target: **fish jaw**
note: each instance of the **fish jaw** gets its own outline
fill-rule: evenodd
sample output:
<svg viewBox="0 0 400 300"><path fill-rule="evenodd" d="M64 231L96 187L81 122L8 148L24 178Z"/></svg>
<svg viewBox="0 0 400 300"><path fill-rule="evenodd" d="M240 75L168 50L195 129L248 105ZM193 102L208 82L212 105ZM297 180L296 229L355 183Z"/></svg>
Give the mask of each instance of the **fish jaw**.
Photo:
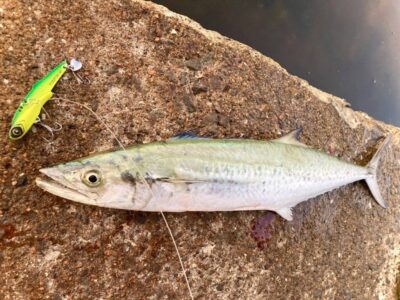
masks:
<svg viewBox="0 0 400 300"><path fill-rule="evenodd" d="M117 209L142 210L150 200L152 196L152 192L148 190L148 185L130 179L130 182L123 181L118 172L111 171L104 167L102 170L104 178L104 183L100 186L96 188L91 188L85 187L81 180L81 173L82 169L76 165L59 165L59 166L41 169L40 172L48 177L46 180L40 177L36 178L36 184L44 190L50 193L63 198L84 204Z"/></svg>
<svg viewBox="0 0 400 300"><path fill-rule="evenodd" d="M96 194L92 193L86 191L78 190L70 185L64 177L63 173L59 170L55 168L47 168L41 169L39 171L50 178L50 180L43 179L39 177L35 179L37 186L50 193L63 198L85 204L94 205L96 204Z"/></svg>

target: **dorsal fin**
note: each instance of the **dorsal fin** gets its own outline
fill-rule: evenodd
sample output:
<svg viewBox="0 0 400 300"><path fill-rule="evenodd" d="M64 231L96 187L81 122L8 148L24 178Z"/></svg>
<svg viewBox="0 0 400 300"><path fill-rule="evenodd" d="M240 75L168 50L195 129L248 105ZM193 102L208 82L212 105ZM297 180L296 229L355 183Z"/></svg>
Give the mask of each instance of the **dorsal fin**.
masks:
<svg viewBox="0 0 400 300"><path fill-rule="evenodd" d="M282 143L299 146L306 147L308 148L308 146L304 144L299 141L299 137L302 131L302 128L299 128L277 139L274 139L273 142L277 142Z"/></svg>
<svg viewBox="0 0 400 300"><path fill-rule="evenodd" d="M208 139L204 137L202 137L196 136L196 135L190 132L182 132L184 133L180 133L168 139L167 141L174 141L184 139Z"/></svg>

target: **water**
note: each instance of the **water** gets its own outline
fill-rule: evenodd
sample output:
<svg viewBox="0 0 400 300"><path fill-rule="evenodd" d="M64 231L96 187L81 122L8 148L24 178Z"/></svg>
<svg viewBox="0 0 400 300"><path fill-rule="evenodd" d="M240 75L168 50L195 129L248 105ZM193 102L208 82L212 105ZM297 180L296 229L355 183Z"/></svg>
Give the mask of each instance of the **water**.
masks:
<svg viewBox="0 0 400 300"><path fill-rule="evenodd" d="M291 73L305 79L318 88L343 98L350 102L354 109L364 111L376 118L400 127L400 1L396 0L302 0L200 0L155 0L159 3L178 13L186 15L200 23L203 27L217 31L224 35L247 44L277 61Z"/></svg>

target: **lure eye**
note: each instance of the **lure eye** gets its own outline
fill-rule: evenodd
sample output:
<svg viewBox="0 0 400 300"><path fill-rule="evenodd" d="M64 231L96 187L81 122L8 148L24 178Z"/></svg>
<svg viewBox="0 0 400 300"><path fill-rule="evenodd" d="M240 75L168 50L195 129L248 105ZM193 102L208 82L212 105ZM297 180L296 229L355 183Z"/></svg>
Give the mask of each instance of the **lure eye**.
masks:
<svg viewBox="0 0 400 300"><path fill-rule="evenodd" d="M23 134L23 129L21 127L17 126L16 127L12 127L10 131L10 134L11 138L16 139L22 136Z"/></svg>
<svg viewBox="0 0 400 300"><path fill-rule="evenodd" d="M102 181L100 172L99 172L95 170L91 170L87 172L86 172L83 177L83 181L87 186L91 187L95 187L100 185Z"/></svg>

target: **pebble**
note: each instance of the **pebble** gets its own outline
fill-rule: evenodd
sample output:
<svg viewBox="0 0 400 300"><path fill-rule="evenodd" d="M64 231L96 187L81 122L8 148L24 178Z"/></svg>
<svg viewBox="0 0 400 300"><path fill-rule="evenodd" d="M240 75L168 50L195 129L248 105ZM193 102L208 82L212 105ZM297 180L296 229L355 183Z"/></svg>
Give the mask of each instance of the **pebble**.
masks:
<svg viewBox="0 0 400 300"><path fill-rule="evenodd" d="M192 113L196 111L196 108L192 101L190 96L189 95L185 95L183 98L183 102L187 108L189 113Z"/></svg>
<svg viewBox="0 0 400 300"><path fill-rule="evenodd" d="M196 95L200 93L207 92L208 88L204 84L200 82L196 82L192 87L192 91L194 95Z"/></svg>
<svg viewBox="0 0 400 300"><path fill-rule="evenodd" d="M13 185L17 187L21 187L27 185L28 181L28 177L23 173L22 174L21 173L16 181L13 181Z"/></svg>
<svg viewBox="0 0 400 300"><path fill-rule="evenodd" d="M201 70L202 66L202 60L199 58L195 58L197 59L192 59L185 62L186 68L187 66L190 70L197 71Z"/></svg>
<svg viewBox="0 0 400 300"><path fill-rule="evenodd" d="M219 117L218 124L223 127L226 128L229 126L229 122L230 122L229 118L224 115L219 115Z"/></svg>
<svg viewBox="0 0 400 300"><path fill-rule="evenodd" d="M218 121L218 114L216 113L211 113L207 115L206 115L204 119L203 120L204 124L207 125L212 125L217 123Z"/></svg>

